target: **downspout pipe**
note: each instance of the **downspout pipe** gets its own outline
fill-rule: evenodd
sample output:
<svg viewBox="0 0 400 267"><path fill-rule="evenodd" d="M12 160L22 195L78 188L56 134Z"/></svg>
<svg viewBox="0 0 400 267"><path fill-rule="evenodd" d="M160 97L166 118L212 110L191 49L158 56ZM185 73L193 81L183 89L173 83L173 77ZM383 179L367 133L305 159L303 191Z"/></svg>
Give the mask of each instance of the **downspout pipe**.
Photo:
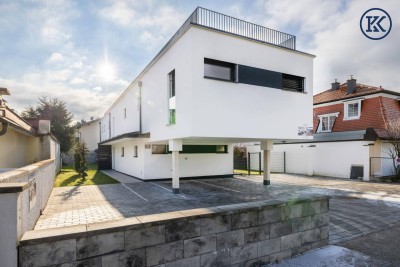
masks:
<svg viewBox="0 0 400 267"><path fill-rule="evenodd" d="M142 131L142 81L138 81L139 91L139 100L138 98L139 106L139 132L141 135Z"/></svg>
<svg viewBox="0 0 400 267"><path fill-rule="evenodd" d="M0 136L4 135L4 133L5 135L8 129L9 123L7 122L1 122L2 128L2 130L0 132Z"/></svg>

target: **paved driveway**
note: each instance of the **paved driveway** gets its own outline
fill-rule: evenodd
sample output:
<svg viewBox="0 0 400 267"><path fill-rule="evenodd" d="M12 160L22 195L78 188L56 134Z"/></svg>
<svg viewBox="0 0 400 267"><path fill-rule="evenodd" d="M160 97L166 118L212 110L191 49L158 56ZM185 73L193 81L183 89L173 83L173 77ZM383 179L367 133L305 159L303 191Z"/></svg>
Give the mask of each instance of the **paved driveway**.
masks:
<svg viewBox="0 0 400 267"><path fill-rule="evenodd" d="M330 242L334 244L373 232L395 226L400 224L400 185L369 183L356 181L282 174L273 174L272 179L272 186L268 188L262 186L262 176L240 176L230 179L209 179L181 181L181 194L177 195L171 194L171 182L141 182L94 186L66 187L54 188L43 214L37 222L35 229L44 229L112 220L134 216L236 203L247 202L273 198L278 199L284 196L297 197L305 196L311 193L326 194L332 197L330 204Z"/></svg>

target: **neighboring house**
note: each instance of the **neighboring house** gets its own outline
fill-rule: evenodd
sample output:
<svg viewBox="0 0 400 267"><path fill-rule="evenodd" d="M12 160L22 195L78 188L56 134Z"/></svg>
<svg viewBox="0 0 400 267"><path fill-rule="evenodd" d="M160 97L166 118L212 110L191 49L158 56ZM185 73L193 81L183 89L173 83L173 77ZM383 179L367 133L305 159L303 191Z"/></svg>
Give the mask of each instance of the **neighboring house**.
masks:
<svg viewBox="0 0 400 267"><path fill-rule="evenodd" d="M0 166L0 172L22 167L37 162L48 159L55 159L57 168L58 170L61 166L60 153L60 146L58 141L50 132L50 121L44 120L27 121L23 119L15 112L6 105L2 96L11 94L6 88L0 88Z"/></svg>
<svg viewBox="0 0 400 267"><path fill-rule="evenodd" d="M95 119L91 117L91 120L86 122L87 121L82 120L81 122L77 124L76 131L76 136L78 140L85 143L89 151L88 155L88 159L87 159L89 163L95 163L96 161L96 151L98 147L98 143L100 142L100 118Z"/></svg>
<svg viewBox="0 0 400 267"><path fill-rule="evenodd" d="M173 178L173 191L179 192L179 177L224 177L233 175L233 144L241 142L261 141L263 149L269 154L272 148L272 140L295 140L307 138L303 132L299 133L299 128L312 127L312 117L313 55L295 50L295 36L280 32L198 7L182 26L150 63L128 87L106 112L100 122L101 140L99 150L99 160L100 168L109 168L146 180ZM269 184L269 164L266 164L264 184ZM266 157L266 163L271 157Z"/></svg>
<svg viewBox="0 0 400 267"><path fill-rule="evenodd" d="M385 141L387 137L386 130L389 122L400 118L400 92L391 91L383 88L365 85L356 83L356 79L352 78L343 84L333 83L332 88L314 96L314 124L314 136L312 142L301 142L275 145L275 151L285 151L286 157L286 172L313 175L330 176L344 178L362 178L367 181L372 177L390 176L395 173L393 161L387 153L389 144Z"/></svg>

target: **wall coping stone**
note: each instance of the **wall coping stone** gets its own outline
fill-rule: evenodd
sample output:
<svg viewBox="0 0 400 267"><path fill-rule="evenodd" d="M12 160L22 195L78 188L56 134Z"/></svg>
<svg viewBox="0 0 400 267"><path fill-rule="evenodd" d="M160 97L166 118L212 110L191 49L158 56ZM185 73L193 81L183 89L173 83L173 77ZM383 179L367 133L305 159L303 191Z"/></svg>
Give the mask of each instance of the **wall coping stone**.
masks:
<svg viewBox="0 0 400 267"><path fill-rule="evenodd" d="M220 215L227 215L235 213L241 213L245 211L254 211L279 207L290 206L295 204L306 203L321 200L327 200L331 198L330 196L314 194L295 199L288 196L285 202L282 196L279 201L274 199L228 205L218 206L212 207L178 211L156 214L146 215L90 224L63 227L40 230L27 231L20 240L19 246L34 245L79 237L87 237L107 233L130 230L159 225L176 221L206 218L211 216Z"/></svg>
<svg viewBox="0 0 400 267"><path fill-rule="evenodd" d="M29 183L27 182L23 183L0 183L0 194L5 193L17 193L22 192L28 188L29 187Z"/></svg>
<svg viewBox="0 0 400 267"><path fill-rule="evenodd" d="M0 184L3 183L9 183L12 179L16 179L21 177L26 176L34 172L42 167L46 166L52 163L54 163L55 159L47 159L49 160L45 160L16 169L11 170L6 172L0 173Z"/></svg>

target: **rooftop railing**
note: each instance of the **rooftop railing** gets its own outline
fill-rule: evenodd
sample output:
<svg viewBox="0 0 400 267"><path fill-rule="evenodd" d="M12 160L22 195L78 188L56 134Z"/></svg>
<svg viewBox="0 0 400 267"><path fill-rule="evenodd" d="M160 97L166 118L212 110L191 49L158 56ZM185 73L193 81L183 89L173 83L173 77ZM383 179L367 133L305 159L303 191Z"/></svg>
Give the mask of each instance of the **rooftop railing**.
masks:
<svg viewBox="0 0 400 267"><path fill-rule="evenodd" d="M296 49L296 37L293 35L271 29L229 16L213 11L204 8L198 7L189 17L182 27L192 24L197 25L232 34L267 43L294 50Z"/></svg>

